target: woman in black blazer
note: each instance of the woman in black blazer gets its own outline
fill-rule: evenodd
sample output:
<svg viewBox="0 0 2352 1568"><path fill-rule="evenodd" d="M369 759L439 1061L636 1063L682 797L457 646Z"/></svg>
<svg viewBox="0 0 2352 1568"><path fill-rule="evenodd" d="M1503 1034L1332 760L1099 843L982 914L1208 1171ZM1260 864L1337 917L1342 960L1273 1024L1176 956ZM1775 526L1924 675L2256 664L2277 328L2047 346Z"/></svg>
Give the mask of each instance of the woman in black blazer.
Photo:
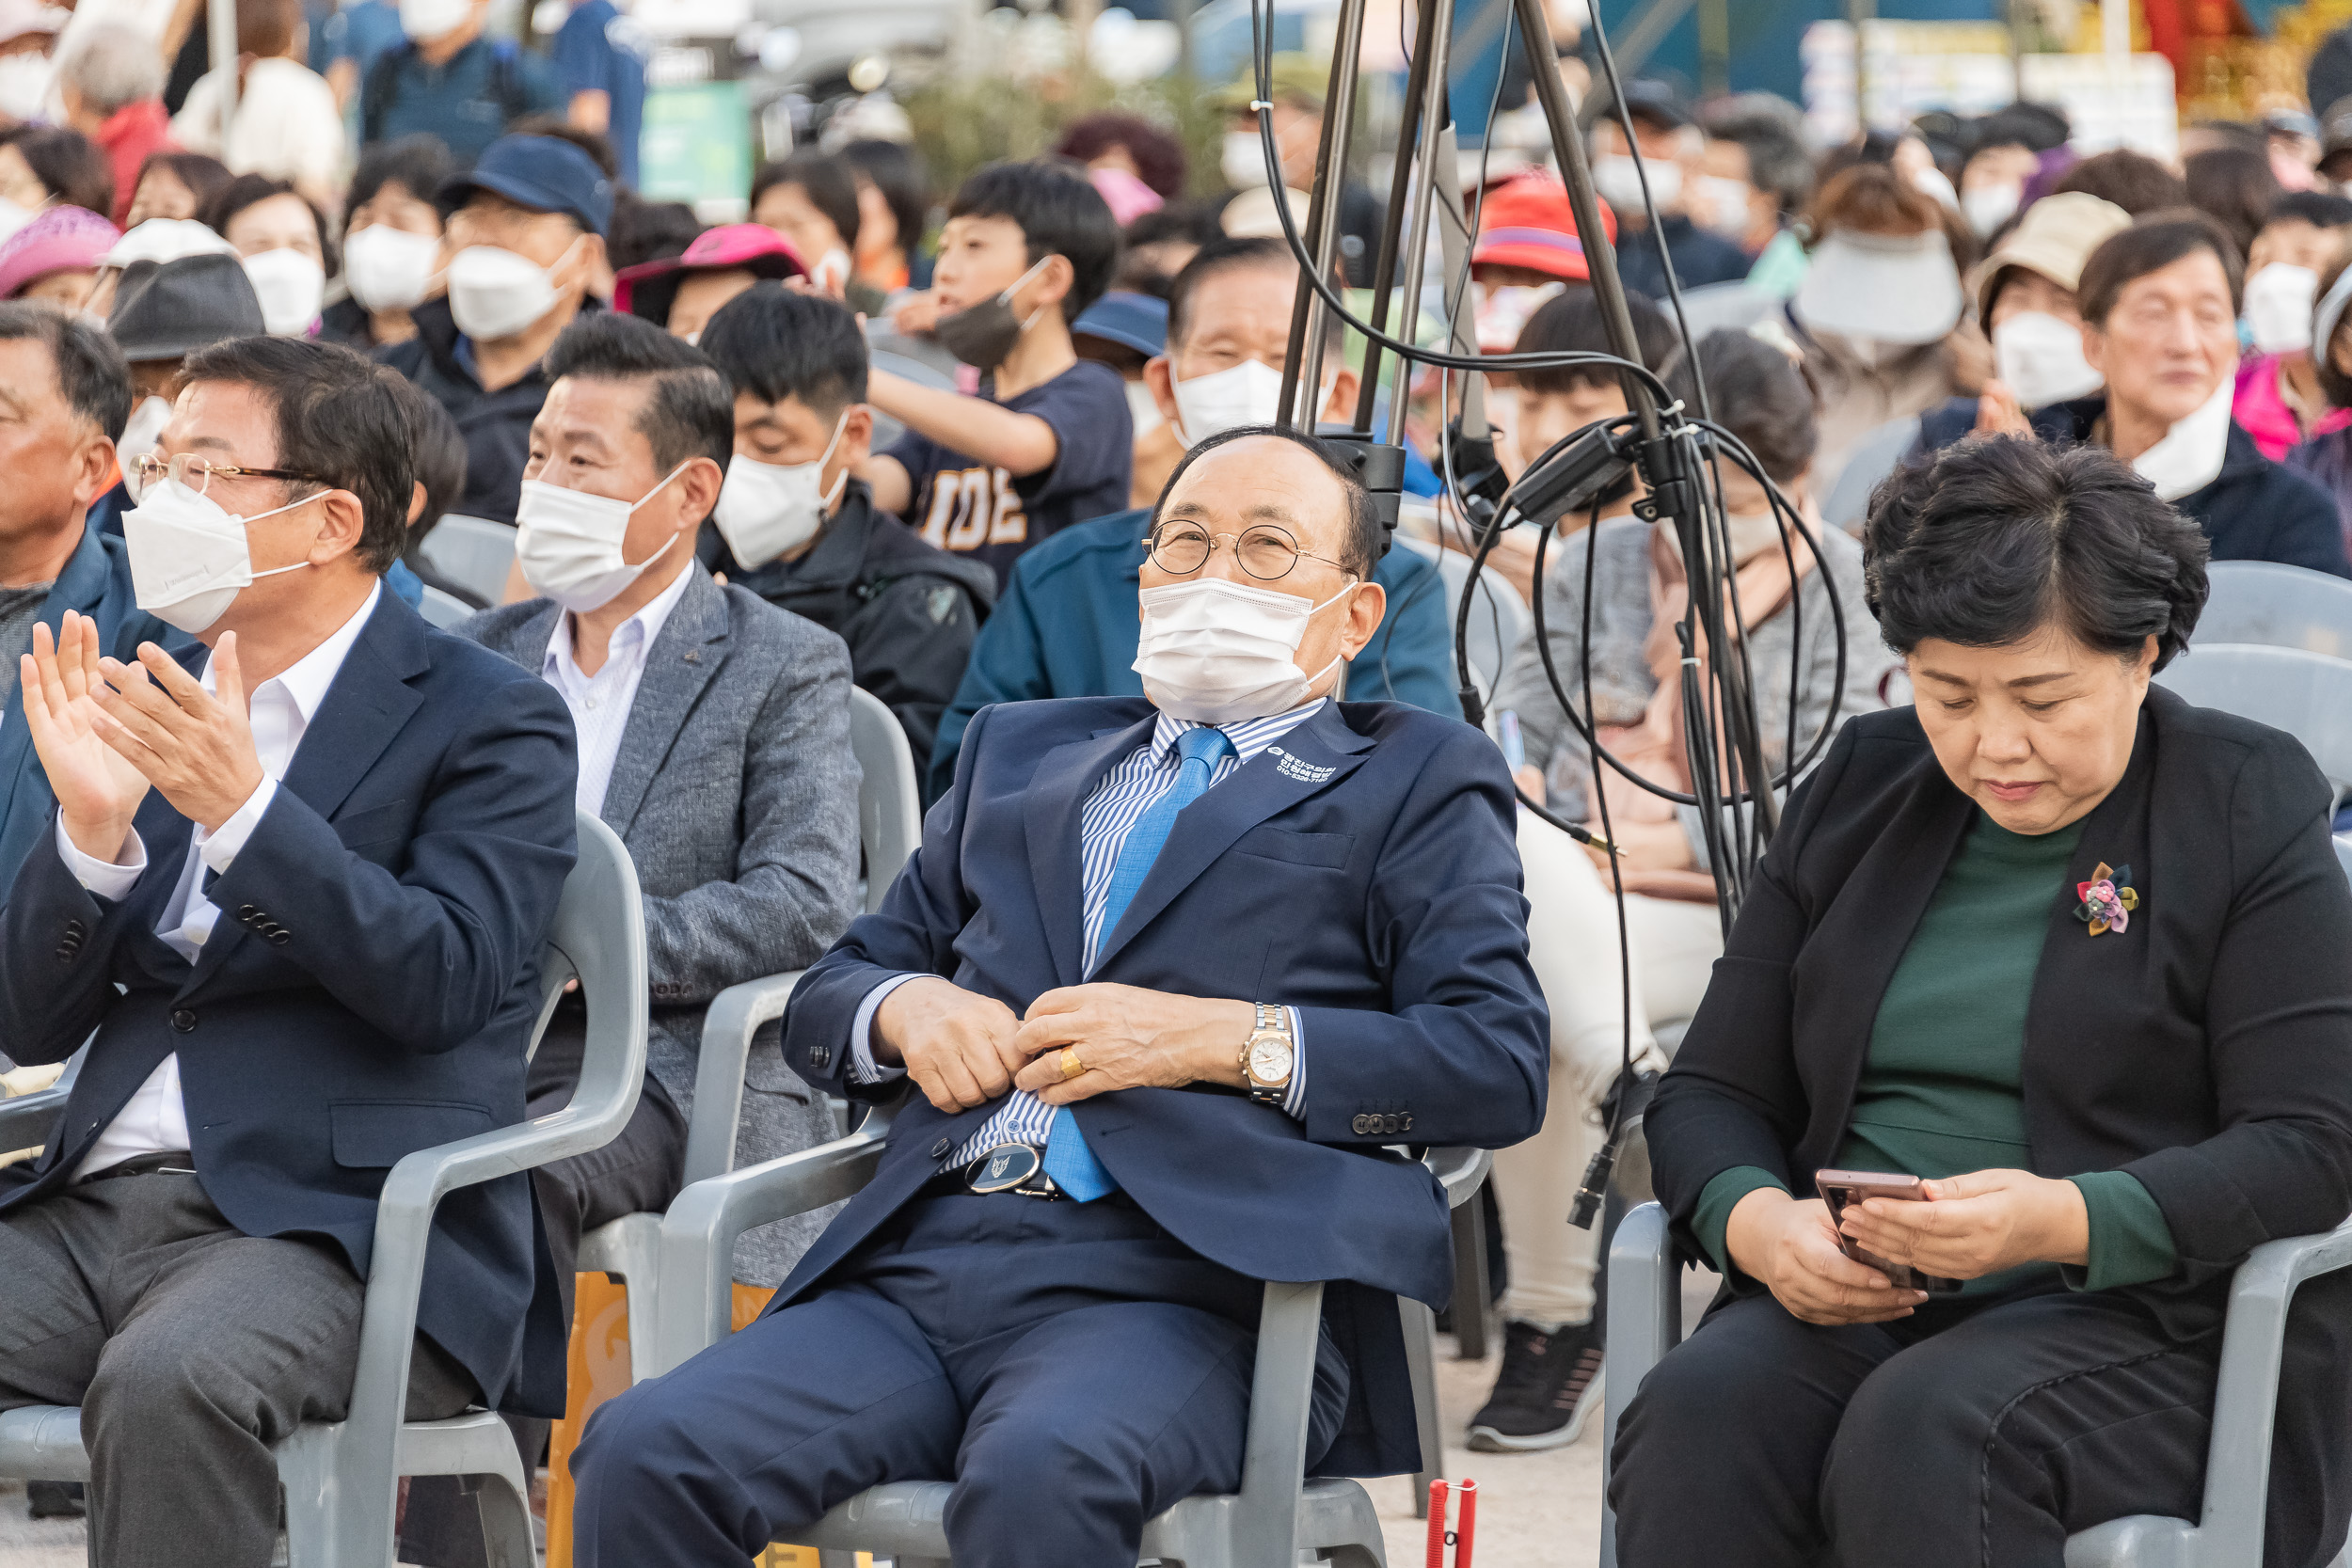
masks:
<svg viewBox="0 0 2352 1568"><path fill-rule="evenodd" d="M2185 642L2206 594L2201 535L2105 451L1997 439L1962 444L1881 491L1868 524L1870 607L1913 675L1915 707L1854 719L1793 800L1645 1126L1658 1192L1685 1256L1712 1259L1727 1284L1696 1331L1648 1376L1623 1417L1610 1482L1625 1567L2059 1568L2067 1534L2134 1513L2197 1517L2230 1272L2262 1242L2333 1228L2352 1209L2352 897L2328 838L2328 789L2304 749L2283 733L2185 704L2149 680ZM2345 1534L2346 1339L2352 1295L2339 1274L2301 1291L2284 1369L2265 1560L2275 1568L2323 1563ZM1846 1212L1846 1235L1875 1257L1964 1282L1957 1294L1907 1291L1844 1253L1813 1176L1830 1166L1930 1177L1925 1202L1877 1200Z"/></svg>

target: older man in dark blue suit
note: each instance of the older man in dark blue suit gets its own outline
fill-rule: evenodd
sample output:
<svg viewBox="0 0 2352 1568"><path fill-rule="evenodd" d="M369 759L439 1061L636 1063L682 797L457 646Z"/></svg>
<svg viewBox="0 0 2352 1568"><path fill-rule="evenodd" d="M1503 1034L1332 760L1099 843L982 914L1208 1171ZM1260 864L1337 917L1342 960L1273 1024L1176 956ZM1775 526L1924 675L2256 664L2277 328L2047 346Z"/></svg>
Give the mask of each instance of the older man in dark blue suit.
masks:
<svg viewBox="0 0 2352 1568"><path fill-rule="evenodd" d="M0 1405L80 1404L93 1467L93 1561L251 1568L269 1560L279 1507L271 1445L304 1421L341 1419L351 1392L378 1194L403 1155L520 1120L539 953L574 855L574 735L560 696L487 649L433 631L381 584L402 546L412 486L406 420L389 373L340 348L272 337L229 341L198 356L125 537L141 604L210 646L181 664L150 641L130 664L103 657L96 625L72 612L23 660L24 713L59 809L0 907L0 1037L24 1061L58 1061L89 1037L89 1054L40 1161L0 1173ZM428 1243L408 1410L416 1418L447 1417L476 1402L550 1414L561 1406L562 1327L522 1176L456 1192L439 1206Z"/></svg>
<svg viewBox="0 0 2352 1568"><path fill-rule="evenodd" d="M877 1174L786 1283L763 1321L599 1413L577 1456L579 1560L585 1567L736 1563L872 1483L953 1478L946 1532L961 1568L1129 1568L1146 1518L1190 1494L1237 1486L1262 1281L1329 1280L1311 1448L1323 1473L1391 1473L1418 1464L1395 1295L1441 1304L1451 1287L1444 1202L1431 1176L1393 1144L1511 1144L1535 1132L1544 1110L1547 1019L1529 967L1509 783L1497 750L1475 730L1404 705L1334 702L1340 669L1380 624L1379 527L1353 477L1313 439L1248 429L1194 449L1165 495L1142 583L1141 699L1061 700L982 709L915 861L801 986L786 1022L785 1053L804 1078L871 1097L910 1076L923 1098L898 1119Z"/></svg>

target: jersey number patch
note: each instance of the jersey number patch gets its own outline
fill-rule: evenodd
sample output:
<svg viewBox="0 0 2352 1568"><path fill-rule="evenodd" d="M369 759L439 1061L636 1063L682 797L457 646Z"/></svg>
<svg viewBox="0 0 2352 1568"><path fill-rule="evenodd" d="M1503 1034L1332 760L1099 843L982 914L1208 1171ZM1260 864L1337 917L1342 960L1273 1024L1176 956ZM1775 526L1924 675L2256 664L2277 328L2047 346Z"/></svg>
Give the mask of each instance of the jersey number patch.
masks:
<svg viewBox="0 0 2352 1568"><path fill-rule="evenodd" d="M959 471L942 470L932 478L930 502L920 536L934 547L956 552L970 551L991 544L1022 544L1026 542L1026 516L1010 474L1002 467L977 467Z"/></svg>

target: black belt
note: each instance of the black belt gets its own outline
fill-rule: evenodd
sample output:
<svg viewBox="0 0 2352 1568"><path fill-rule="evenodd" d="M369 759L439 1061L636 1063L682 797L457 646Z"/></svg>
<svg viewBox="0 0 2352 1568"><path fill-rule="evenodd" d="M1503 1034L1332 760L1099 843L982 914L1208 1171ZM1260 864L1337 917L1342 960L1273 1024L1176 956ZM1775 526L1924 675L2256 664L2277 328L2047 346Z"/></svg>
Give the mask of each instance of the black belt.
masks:
<svg viewBox="0 0 2352 1568"><path fill-rule="evenodd" d="M135 1156L85 1178L86 1182L154 1174L195 1175L192 1152L185 1150L173 1150Z"/></svg>
<svg viewBox="0 0 2352 1568"><path fill-rule="evenodd" d="M1042 1169L1042 1150L1017 1142L996 1145L969 1164L941 1170L919 1189L918 1196L1014 1195L1034 1199L1061 1200L1067 1196Z"/></svg>

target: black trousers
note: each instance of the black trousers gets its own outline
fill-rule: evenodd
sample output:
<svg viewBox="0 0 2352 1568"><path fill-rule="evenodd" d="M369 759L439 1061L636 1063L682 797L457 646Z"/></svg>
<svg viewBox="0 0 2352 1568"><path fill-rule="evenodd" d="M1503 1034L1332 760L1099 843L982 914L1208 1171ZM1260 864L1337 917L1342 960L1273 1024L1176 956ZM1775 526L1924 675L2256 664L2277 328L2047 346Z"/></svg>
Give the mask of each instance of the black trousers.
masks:
<svg viewBox="0 0 2352 1568"><path fill-rule="evenodd" d="M1645 1378L1621 1421L1610 1479L1620 1564L1628 1568L2059 1568L2069 1533L2137 1513L2198 1518L2221 1335L2179 1344L2166 1337L2137 1305L2116 1293L2043 1291L1983 1304L1932 1303L1898 1323L1829 1328L1802 1323L1768 1295L1721 1305ZM2321 1562L2316 1518L2281 1518L2274 1507L2268 1560L2274 1566Z"/></svg>

